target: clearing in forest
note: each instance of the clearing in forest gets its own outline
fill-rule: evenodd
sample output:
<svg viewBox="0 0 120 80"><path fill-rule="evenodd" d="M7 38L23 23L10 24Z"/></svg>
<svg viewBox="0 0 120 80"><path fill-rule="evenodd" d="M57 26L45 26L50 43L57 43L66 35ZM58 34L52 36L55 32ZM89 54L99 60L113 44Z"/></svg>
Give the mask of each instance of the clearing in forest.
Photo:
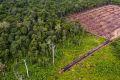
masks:
<svg viewBox="0 0 120 80"><path fill-rule="evenodd" d="M110 40L118 38L120 35L120 7L116 5L107 5L102 7L101 7L86 11L81 13L82 12L73 14L67 16L67 20L68 19L72 21L78 21L85 29L86 30L91 33L95 35L101 36L107 39L112 39Z"/></svg>
<svg viewBox="0 0 120 80"><path fill-rule="evenodd" d="M88 11L82 13L78 13L67 16L67 19L73 21L78 21L83 27L86 30L91 33L95 35L101 36L107 39L107 40L98 46L94 48L87 53L70 63L60 70L60 73L64 72L68 70L72 67L77 64L81 61L83 60L94 53L95 52L107 45L113 40L120 37L120 7L115 5L108 5L106 6L100 7L92 10L88 10Z"/></svg>

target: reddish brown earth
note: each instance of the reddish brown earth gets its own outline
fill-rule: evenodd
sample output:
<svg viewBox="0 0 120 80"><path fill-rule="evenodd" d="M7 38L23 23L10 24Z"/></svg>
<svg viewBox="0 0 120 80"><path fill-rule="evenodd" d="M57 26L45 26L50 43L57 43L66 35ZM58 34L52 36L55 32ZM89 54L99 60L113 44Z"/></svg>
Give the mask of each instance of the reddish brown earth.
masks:
<svg viewBox="0 0 120 80"><path fill-rule="evenodd" d="M73 21L78 21L83 27L84 28L89 32L95 35L101 36L107 39L114 39L120 37L120 7L115 5L107 5L102 7L101 7L86 11L86 12L71 14L67 16L67 19Z"/></svg>

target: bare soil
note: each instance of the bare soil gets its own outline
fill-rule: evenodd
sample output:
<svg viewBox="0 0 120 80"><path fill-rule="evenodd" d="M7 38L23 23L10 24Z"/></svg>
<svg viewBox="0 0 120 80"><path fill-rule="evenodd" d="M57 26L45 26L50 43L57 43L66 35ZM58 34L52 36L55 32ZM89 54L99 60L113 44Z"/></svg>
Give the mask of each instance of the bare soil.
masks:
<svg viewBox="0 0 120 80"><path fill-rule="evenodd" d="M68 15L66 18L67 19L73 21L78 21L82 26L84 28L89 32L95 35L101 36L107 39L114 39L119 37L120 35L120 7L116 5L107 5L105 6L104 6L90 10L83 12L76 13Z"/></svg>

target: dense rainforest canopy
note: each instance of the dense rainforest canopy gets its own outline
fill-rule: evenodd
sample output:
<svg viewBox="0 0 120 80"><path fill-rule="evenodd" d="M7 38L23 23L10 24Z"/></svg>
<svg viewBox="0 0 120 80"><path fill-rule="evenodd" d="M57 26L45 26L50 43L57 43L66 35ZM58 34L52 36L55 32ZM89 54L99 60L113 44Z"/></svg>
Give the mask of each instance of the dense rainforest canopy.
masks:
<svg viewBox="0 0 120 80"><path fill-rule="evenodd" d="M61 57L63 53L59 53L57 50L60 44L64 45L63 42L69 38L73 38L69 40L77 45L80 45L79 41L78 41L81 37L82 36L76 37L79 34L83 35L82 34L83 29L79 26L81 25L76 22L65 21L65 17L66 15L71 14L75 12L78 12L96 7L107 4L112 3L120 4L120 0L0 0L0 60L1 64L8 66L6 70L7 71L9 71L9 68L10 64L13 64L22 60L22 59L26 59L30 64L36 64L42 67L47 67L51 66L54 62L53 61L53 55L54 51L56 51L55 58ZM5 80L11 80L6 78L5 78ZM39 79L42 80L44 79Z"/></svg>
<svg viewBox="0 0 120 80"><path fill-rule="evenodd" d="M98 0L97 3L93 0L94 1L88 0L83 1L81 0L56 0L2 0L0 6L0 27L1 31L0 32L0 58L3 63L7 63L9 61L13 61L17 59L18 60L24 58L28 58L34 63L39 62L41 65L42 63L44 64L50 61L51 60L50 55L51 57L51 45L57 45L57 43L59 43L63 41L68 37L70 36L71 37L76 35L80 32L80 28L78 24L76 23L74 23L66 22L64 16L68 14L69 13L80 11L87 8L93 8L94 6L98 6L101 4L99 3L107 4L107 0L102 0L100 1Z"/></svg>

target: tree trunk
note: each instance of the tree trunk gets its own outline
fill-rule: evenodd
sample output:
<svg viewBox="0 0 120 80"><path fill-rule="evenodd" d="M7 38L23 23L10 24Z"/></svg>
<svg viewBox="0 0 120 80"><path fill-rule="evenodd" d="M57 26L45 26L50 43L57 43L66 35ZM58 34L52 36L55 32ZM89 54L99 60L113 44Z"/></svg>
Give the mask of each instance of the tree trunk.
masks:
<svg viewBox="0 0 120 80"><path fill-rule="evenodd" d="M53 66L55 62L55 46L56 45L52 44L52 52L53 62Z"/></svg>

